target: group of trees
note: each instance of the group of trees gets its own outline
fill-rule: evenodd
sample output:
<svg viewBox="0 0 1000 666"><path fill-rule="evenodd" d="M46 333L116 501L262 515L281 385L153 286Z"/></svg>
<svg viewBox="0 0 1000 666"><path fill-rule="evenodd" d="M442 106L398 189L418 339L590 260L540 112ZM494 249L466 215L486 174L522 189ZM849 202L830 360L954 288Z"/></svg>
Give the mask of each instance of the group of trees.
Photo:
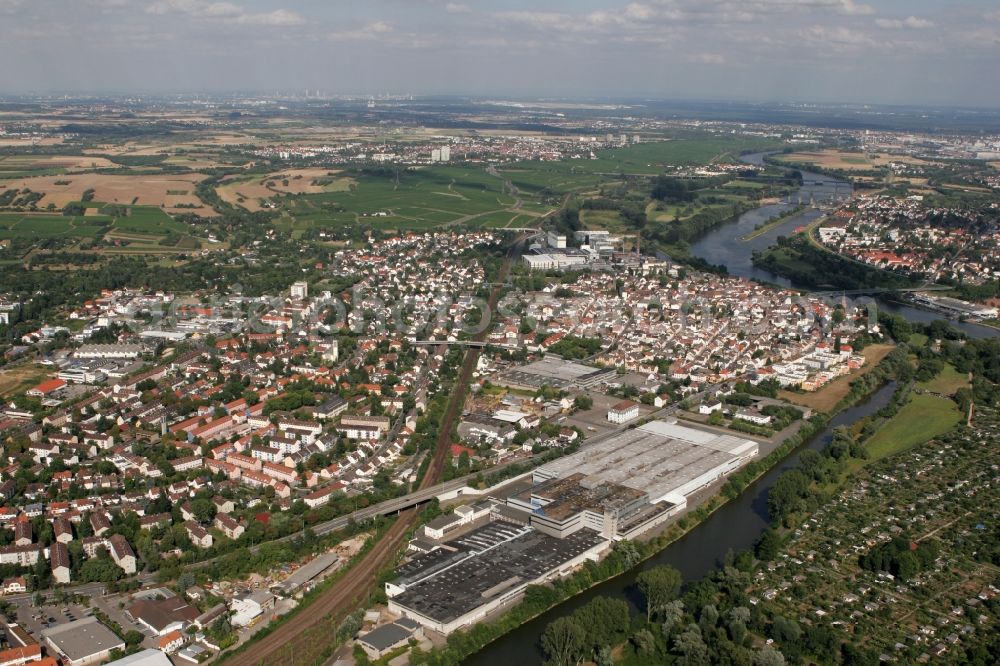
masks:
<svg viewBox="0 0 1000 666"><path fill-rule="evenodd" d="M864 570L889 572L894 576L903 580L909 580L920 572L932 566L939 555L940 549L937 542L932 539L918 543L913 542L905 536L898 536L885 543L878 545L859 557L859 566Z"/></svg>
<svg viewBox="0 0 1000 666"><path fill-rule="evenodd" d="M805 236L800 234L792 237L778 236L776 245L761 253L754 252L753 263L773 273L788 277L797 283L812 287L843 289L898 288L913 286L913 281L906 276L877 269L840 256L834 253L814 246Z"/></svg>
<svg viewBox="0 0 1000 666"><path fill-rule="evenodd" d="M696 197L695 190L692 182L678 178L661 175L653 180L653 185L650 195L653 199L667 203L684 203L694 201Z"/></svg>
<svg viewBox="0 0 1000 666"><path fill-rule="evenodd" d="M611 664L610 650L624 640L631 623L629 606L624 600L598 597L568 616L556 619L546 629L542 636L542 646L551 664L558 666L574 666L584 659L596 661L600 664Z"/></svg>
<svg viewBox="0 0 1000 666"><path fill-rule="evenodd" d="M547 349L550 353L557 354L566 359L582 359L591 356L596 353L601 349L602 341L600 338L595 338L567 335Z"/></svg>
<svg viewBox="0 0 1000 666"><path fill-rule="evenodd" d="M681 595L681 574L670 566L657 566L641 572L636 579L636 586L646 607L645 616L630 616L628 604L623 600L598 597L571 614L552 621L542 635L541 646L550 665L568 666L591 660L600 666L621 661L625 663L670 663L704 666L711 664L742 664L758 666L779 666L786 663L786 656L796 660L807 654L835 655L845 649L837 634L822 626L801 626L798 622L750 603L745 591L750 583L753 566L753 557L746 553L728 558L724 568L707 578L690 584ZM772 639L775 644L756 649L764 637ZM847 653L856 649L847 644Z"/></svg>

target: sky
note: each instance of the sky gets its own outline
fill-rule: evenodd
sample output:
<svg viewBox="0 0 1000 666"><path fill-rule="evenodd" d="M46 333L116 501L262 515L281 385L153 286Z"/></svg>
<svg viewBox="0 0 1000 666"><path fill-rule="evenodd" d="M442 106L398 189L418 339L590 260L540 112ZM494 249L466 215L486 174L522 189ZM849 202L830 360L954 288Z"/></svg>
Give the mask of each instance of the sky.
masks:
<svg viewBox="0 0 1000 666"><path fill-rule="evenodd" d="M320 90L327 94L446 94L500 97L694 99L787 102L830 102L1000 107L1000 0L463 0L0 0L0 95L35 92L144 93Z"/></svg>

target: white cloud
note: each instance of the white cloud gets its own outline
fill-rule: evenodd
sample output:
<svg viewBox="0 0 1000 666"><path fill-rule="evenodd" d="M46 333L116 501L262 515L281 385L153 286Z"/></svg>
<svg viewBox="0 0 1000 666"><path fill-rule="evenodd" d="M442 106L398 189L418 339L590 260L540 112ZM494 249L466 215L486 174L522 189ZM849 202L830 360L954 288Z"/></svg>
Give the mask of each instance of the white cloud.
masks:
<svg viewBox="0 0 1000 666"><path fill-rule="evenodd" d="M294 12L286 10L276 10L271 12L252 14L244 14L238 18L238 22L242 24L255 25L280 26L289 26L300 25L305 22L303 18Z"/></svg>
<svg viewBox="0 0 1000 666"><path fill-rule="evenodd" d="M201 9L198 15L215 18L237 18L243 16L245 13L241 7L229 2L216 2L208 5Z"/></svg>
<svg viewBox="0 0 1000 666"><path fill-rule="evenodd" d="M473 11L469 5L460 3L449 3L445 6L446 12L454 14L470 13Z"/></svg>
<svg viewBox="0 0 1000 666"><path fill-rule="evenodd" d="M519 25L530 29L560 33L608 33L615 31L634 36L677 25L708 26L727 26L732 24L771 21L775 15L803 15L826 12L849 16L871 15L876 11L869 5L853 0L645 0L638 2L631 2L623 7L582 13L567 13L543 10L516 10L495 12L491 16L502 23Z"/></svg>
<svg viewBox="0 0 1000 666"><path fill-rule="evenodd" d="M246 25L290 26L303 24L305 20L298 14L292 11L281 9L269 12L253 13L238 5L228 1L210 2L203 0L159 0L147 7L146 12L157 15L182 14L195 18Z"/></svg>
<svg viewBox="0 0 1000 666"><path fill-rule="evenodd" d="M933 21L913 16L910 16L904 19L893 19L879 18L875 19L875 24L882 28L891 29L899 29L903 28L918 29L930 28L935 25Z"/></svg>
<svg viewBox="0 0 1000 666"><path fill-rule="evenodd" d="M865 32L842 26L813 25L799 31L799 36L807 43L815 45L845 47L868 46L877 46L885 43L874 39Z"/></svg>
<svg viewBox="0 0 1000 666"><path fill-rule="evenodd" d="M724 55L717 53L693 53L686 56L686 61L693 63L704 64L721 65L727 62L726 58Z"/></svg>
<svg viewBox="0 0 1000 666"><path fill-rule="evenodd" d="M379 39L387 36L394 32L393 27L388 23L381 21L377 21L353 30L334 32L329 35L332 40L339 41L361 41Z"/></svg>
<svg viewBox="0 0 1000 666"><path fill-rule="evenodd" d="M870 15L875 13L874 8L869 5L856 3L854 0L843 0L839 9L841 13L849 15Z"/></svg>

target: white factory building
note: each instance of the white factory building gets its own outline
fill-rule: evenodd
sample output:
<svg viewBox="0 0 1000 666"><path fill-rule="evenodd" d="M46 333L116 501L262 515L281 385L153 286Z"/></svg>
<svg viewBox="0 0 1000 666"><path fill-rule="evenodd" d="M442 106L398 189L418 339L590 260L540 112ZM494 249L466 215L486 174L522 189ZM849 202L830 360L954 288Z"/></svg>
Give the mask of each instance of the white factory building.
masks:
<svg viewBox="0 0 1000 666"><path fill-rule="evenodd" d="M536 483L581 473L592 486L601 482L616 484L648 493L650 503L667 501L677 505L686 505L688 496L745 465L757 455L759 447L756 442L730 435L720 434L679 425L674 421L658 420L619 434L607 440L542 466L534 471L533 478Z"/></svg>

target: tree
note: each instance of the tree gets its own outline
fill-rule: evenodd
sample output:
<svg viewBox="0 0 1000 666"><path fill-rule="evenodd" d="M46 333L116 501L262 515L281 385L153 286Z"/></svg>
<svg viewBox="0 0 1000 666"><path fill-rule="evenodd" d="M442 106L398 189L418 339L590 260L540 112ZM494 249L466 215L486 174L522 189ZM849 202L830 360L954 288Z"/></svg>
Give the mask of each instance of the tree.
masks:
<svg viewBox="0 0 1000 666"><path fill-rule="evenodd" d="M683 619L684 613L683 601L677 600L668 602L659 612L663 619L662 626L665 637L668 636L674 627Z"/></svg>
<svg viewBox="0 0 1000 666"><path fill-rule="evenodd" d="M908 550L900 553L896 556L896 575L903 580L908 580L915 576L920 570L920 561L915 553Z"/></svg>
<svg viewBox="0 0 1000 666"><path fill-rule="evenodd" d="M585 632L585 645L595 651L603 645L612 645L620 641L630 624L630 613L628 604L624 600L601 597L597 597L574 612L571 617Z"/></svg>
<svg viewBox="0 0 1000 666"><path fill-rule="evenodd" d="M633 635L631 640L638 655L647 655L653 652L656 647L656 641L654 636L648 629L642 628Z"/></svg>
<svg viewBox="0 0 1000 666"><path fill-rule="evenodd" d="M771 561L777 556L781 543L780 538L777 533L773 528L768 528L761 536L755 544L754 551L757 558L762 561Z"/></svg>
<svg viewBox="0 0 1000 666"><path fill-rule="evenodd" d="M765 646L754 655L753 662L754 666L782 666L786 663L783 654L770 646Z"/></svg>
<svg viewBox="0 0 1000 666"><path fill-rule="evenodd" d="M780 615L776 615L773 619L773 623L771 629L772 638L781 643L794 643L801 638L802 631L799 625L794 621L786 618Z"/></svg>
<svg viewBox="0 0 1000 666"><path fill-rule="evenodd" d="M43 589L49 587L51 583L51 573L50 568L45 558L39 557L33 571L35 579L35 585L36 589Z"/></svg>
<svg viewBox="0 0 1000 666"><path fill-rule="evenodd" d="M697 625L690 625L674 639L674 647L682 656L678 663L701 666L709 663L708 649L704 641L701 633Z"/></svg>
<svg viewBox="0 0 1000 666"><path fill-rule="evenodd" d="M629 569L636 565L640 561L641 556L636 546L630 540L624 539L615 543L613 547L615 552L620 557L624 569Z"/></svg>
<svg viewBox="0 0 1000 666"><path fill-rule="evenodd" d="M647 621L651 621L654 615L660 612L669 602L674 600L678 597L682 582L682 577L679 571L670 566L662 565L641 572L637 577L637 584L646 601Z"/></svg>
<svg viewBox="0 0 1000 666"><path fill-rule="evenodd" d="M87 560L82 566L80 570L80 577L83 582L110 582L118 580L123 576L123 572L106 553L103 549L96 557Z"/></svg>
<svg viewBox="0 0 1000 666"><path fill-rule="evenodd" d="M699 619L699 624L704 634L709 634L710 631L716 627L719 617L719 613L717 607L713 604L706 604L702 609Z"/></svg>
<svg viewBox="0 0 1000 666"><path fill-rule="evenodd" d="M123 638L127 647L133 647L140 644L143 641L144 637L142 633L133 629L126 632Z"/></svg>
<svg viewBox="0 0 1000 666"><path fill-rule="evenodd" d="M543 650L550 663L556 666L571 666L577 664L580 660L585 644L586 635L582 627L572 617L561 617L550 623L543 634L541 640Z"/></svg>

